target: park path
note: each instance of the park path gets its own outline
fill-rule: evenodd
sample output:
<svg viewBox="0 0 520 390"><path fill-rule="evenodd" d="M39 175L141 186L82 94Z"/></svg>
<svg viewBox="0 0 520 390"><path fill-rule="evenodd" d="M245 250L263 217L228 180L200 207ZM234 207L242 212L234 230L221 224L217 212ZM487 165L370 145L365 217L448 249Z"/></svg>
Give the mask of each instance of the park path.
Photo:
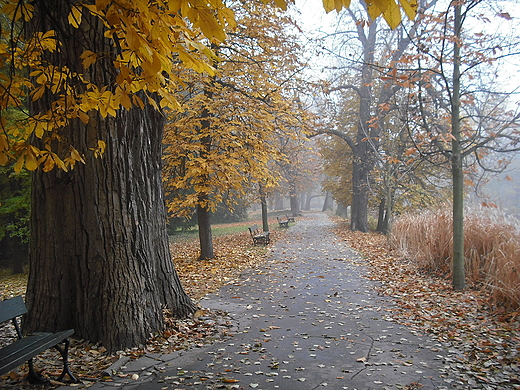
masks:
<svg viewBox="0 0 520 390"><path fill-rule="evenodd" d="M286 237L273 246L267 262L242 274L238 280L205 297L200 303L203 307L227 311L236 324L234 336L212 344L166 355L150 354L117 369L124 374L135 373L134 378L114 376L113 381L96 383L90 389L105 389L114 387L143 390L176 389L264 389L301 390L326 388L337 389L449 389L451 380L442 363L455 351L446 351L435 339L418 334L391 321L389 309L393 304L389 298L378 296L376 291L377 283L364 277L368 272L358 254L332 233L333 224L324 213L306 215L289 228Z"/></svg>

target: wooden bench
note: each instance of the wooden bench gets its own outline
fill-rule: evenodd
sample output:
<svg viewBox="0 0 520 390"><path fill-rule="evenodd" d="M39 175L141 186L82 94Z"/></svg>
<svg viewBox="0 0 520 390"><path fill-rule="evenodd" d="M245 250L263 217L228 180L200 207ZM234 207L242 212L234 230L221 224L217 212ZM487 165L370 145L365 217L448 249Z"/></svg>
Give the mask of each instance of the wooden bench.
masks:
<svg viewBox="0 0 520 390"><path fill-rule="evenodd" d="M288 228L289 226L289 220L285 219L287 220L281 220L278 216L276 217L279 224L279 228L280 227Z"/></svg>
<svg viewBox="0 0 520 390"><path fill-rule="evenodd" d="M248 228L250 233L253 240L254 245L260 244L267 245L270 243L270 232L266 232L260 231L260 230L257 225L254 225Z"/></svg>
<svg viewBox="0 0 520 390"><path fill-rule="evenodd" d="M290 222L294 223L295 221L294 217L290 216L286 214L286 218L288 222Z"/></svg>
<svg viewBox="0 0 520 390"><path fill-rule="evenodd" d="M73 329L66 330L55 333L36 333L23 337L17 318L27 313L26 307L22 297L18 296L0 302L0 324L11 320L15 328L18 339L10 344L0 349L0 375L7 373L27 361L28 361L29 369L28 379L30 383L37 384L47 382L34 369L32 358L44 351L53 347L59 351L63 359L63 370L57 381L62 381L67 374L73 382L77 383L78 381L70 371L68 363L69 336L75 333ZM65 345L60 346L61 342Z"/></svg>

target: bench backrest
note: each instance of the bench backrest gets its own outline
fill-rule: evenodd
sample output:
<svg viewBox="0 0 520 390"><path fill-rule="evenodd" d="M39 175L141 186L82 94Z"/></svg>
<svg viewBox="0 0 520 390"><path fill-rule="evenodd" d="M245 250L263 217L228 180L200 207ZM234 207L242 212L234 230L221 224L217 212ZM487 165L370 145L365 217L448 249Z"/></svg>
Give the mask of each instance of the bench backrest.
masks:
<svg viewBox="0 0 520 390"><path fill-rule="evenodd" d="M27 310L22 296L16 296L18 297L11 298L0 302L0 323L8 321L18 316L26 314Z"/></svg>
<svg viewBox="0 0 520 390"><path fill-rule="evenodd" d="M259 231L257 230L259 230L257 225L254 225L248 228L250 232L251 235L253 235Z"/></svg>

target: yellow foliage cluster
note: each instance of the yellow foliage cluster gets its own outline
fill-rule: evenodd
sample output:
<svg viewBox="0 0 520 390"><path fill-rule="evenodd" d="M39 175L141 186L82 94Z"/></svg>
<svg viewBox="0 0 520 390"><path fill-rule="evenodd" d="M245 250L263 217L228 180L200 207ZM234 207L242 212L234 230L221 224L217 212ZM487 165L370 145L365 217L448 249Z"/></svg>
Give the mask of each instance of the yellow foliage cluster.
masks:
<svg viewBox="0 0 520 390"><path fill-rule="evenodd" d="M284 28L290 24L290 19L279 16L272 7L259 5L244 6L237 12L237 27L233 33L234 41L216 49L218 73L214 76L191 73L186 79L191 81L179 94L179 100L183 99L183 111L172 113L165 132L165 161L164 178L169 212L175 216L187 216L198 205L213 211L220 202L226 202L231 209L235 200L245 196L256 184L261 183L264 189L272 188L279 180L276 161L281 161L285 158L280 149L279 138L295 138L295 129L301 129L305 114L297 105L292 96L284 96L281 86L284 82L293 85L297 82L297 77L290 79L289 75L296 73L303 65L298 62L298 48L293 37L289 37Z"/></svg>
<svg viewBox="0 0 520 390"><path fill-rule="evenodd" d="M30 25L35 11L33 4L18 0L6 0L1 7L0 12L11 23L0 31L0 123L0 165L15 160L17 172L24 167L32 171L40 166L46 171L58 167L65 170L72 169L76 163L85 161L85 156L70 144L63 156L54 151L53 143L68 143L59 133L77 119L86 125L95 114L103 118L116 116L119 110L148 105L161 109L179 110L181 107L174 93L184 81L179 78L179 66L214 77L215 71L212 62L216 61L215 53L210 49L211 45L225 41L227 28L236 28L235 13L221 0L102 0L72 2L66 20L70 28L87 30L100 26L98 33L108 41L112 48L109 52L99 51L94 45L84 50L73 64L58 64L49 59L57 57L65 44L57 30L36 31L29 35L21 34L22 23ZM400 19L399 5L393 0L365 0L372 18L382 14L393 28ZM95 80L89 71L101 61L110 65L117 74L117 79L109 85ZM349 7L350 0L322 0L327 11ZM42 112L27 112L27 101L37 102L42 99L51 100ZM413 16L417 5L415 0L400 0L400 4L409 18ZM263 0L264 3L273 3L284 9L291 0ZM12 120L12 109L22 113L25 119ZM92 145L90 149L99 152L99 145ZM38 139L38 143L30 142L31 137ZM77 64L81 64L83 69L78 71Z"/></svg>
<svg viewBox="0 0 520 390"><path fill-rule="evenodd" d="M416 13L418 6L417 0L399 0L398 2L395 0L364 0L369 15L373 20L382 15L388 25L393 29L397 27L401 21L401 12L400 8L402 8L409 19L415 18ZM339 12L344 8L349 8L350 6L351 0L323 0L323 5L327 13L333 10Z"/></svg>
<svg viewBox="0 0 520 390"><path fill-rule="evenodd" d="M67 66L58 66L48 61L48 53L59 53L62 43L55 30L39 31L24 39L20 34L14 42L10 37L11 31L6 29L0 38L0 67L9 71L0 74L1 90L0 95L1 125L3 130L0 134L0 165L16 159L15 169L19 171L23 166L32 171L40 166L47 171L56 166L65 170L72 168L78 162L85 162L83 157L71 144L68 156L60 156L52 152L52 142L60 139L59 130L70 125L72 120L78 119L85 123L89 122L91 113L96 112L103 118L116 116L119 110L149 104L157 108L180 109L173 92L181 81L177 78L179 62L186 67L212 75L214 71L207 58L214 58L214 54L202 40L223 41L226 37L225 26L234 26L234 13L219 0L202 1L198 0L155 1L133 0L112 1L98 0L93 3L80 1L71 7L67 20L74 29L87 28L85 19L100 21L104 27L100 33L110 40L114 50L110 53L85 49L78 60L83 66L85 72L74 72ZM34 11L33 5L16 0L9 0L3 5L1 12L12 21L12 30L16 29L18 21L30 22ZM113 85L100 85L89 77L88 69L96 64L99 59L108 56L118 75ZM25 120L9 121L8 110L15 108L24 112L27 98L36 101L50 94L54 100L47 111L25 115ZM43 147L37 147L29 141L32 135L41 140ZM98 145L92 145L92 149L99 151ZM152 96L160 96L157 101Z"/></svg>

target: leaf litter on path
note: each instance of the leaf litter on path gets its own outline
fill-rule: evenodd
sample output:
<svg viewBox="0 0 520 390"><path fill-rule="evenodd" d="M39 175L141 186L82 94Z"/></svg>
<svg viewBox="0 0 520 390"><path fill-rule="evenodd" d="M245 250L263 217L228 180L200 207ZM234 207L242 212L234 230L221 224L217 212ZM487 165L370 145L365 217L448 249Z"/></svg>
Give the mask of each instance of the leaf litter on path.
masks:
<svg viewBox="0 0 520 390"><path fill-rule="evenodd" d="M145 345L110 354L101 345L95 345L83 340L71 340L69 359L71 370L80 380L83 387L87 387L100 380L109 380L114 373L106 371L118 360L127 358L134 360L148 353L158 353L165 354L195 346L200 346L231 335L234 330L234 323L225 312L200 307L192 317L185 319L174 319L165 312L166 327L162 333L154 337ZM215 259L198 261L199 251L198 239L182 240L171 240L170 249L177 272L185 290L196 303L204 296L237 279L243 270L262 265L265 260L270 247L253 246L246 222L242 233L214 237ZM10 373L0 377L0 388L13 389L51 389L64 384L52 380L46 385L37 386L28 384L25 377L28 371L26 363ZM55 349L50 349L35 357L35 367L46 377L58 377L61 372L61 358ZM9 276L5 275L0 278L0 300L20 295L24 296L27 282L27 275ZM16 337L11 324L2 324L0 328L0 347L9 343ZM275 229L270 235L273 243L286 233Z"/></svg>
<svg viewBox="0 0 520 390"><path fill-rule="evenodd" d="M520 389L520 346L519 313L503 313L488 306L486 297L477 290L469 289L464 292L454 292L448 280L442 276L428 275L417 269L411 260L402 257L388 247L385 236L373 233L351 232L343 221L339 221L335 233L350 246L363 254L364 262L368 263L370 272L366 277L380 282L379 293L393 297L398 304L392 309L385 308L386 318L435 336L445 347L457 349L463 353L447 363L453 371L453 384L475 389ZM163 333L153 338L144 346L109 355L102 347L82 341L73 340L71 348L71 368L86 387L98 380L111 380L107 369L120 358L136 359L150 352L166 353L211 342L233 332L233 323L225 312L211 311L201 308L192 318L181 320L166 317L167 327ZM265 247L252 247L248 232L215 238L216 258L198 262L198 244L196 240L172 242L170 246L175 265L185 289L195 301L225 284L233 282L243 270L262 264L265 258ZM43 387L26 384L23 379L28 367L22 367L10 374L0 378L0 387L16 389L48 389L61 385L55 381ZM25 293L26 279L22 277L2 277L0 285L0 300ZM36 358L37 368L45 370L43 374L59 374L61 368L59 355L51 349ZM0 327L0 339L5 339L10 330ZM274 240L285 233L275 231Z"/></svg>
<svg viewBox="0 0 520 390"><path fill-rule="evenodd" d="M335 232L341 238L352 248L361 253L370 270L366 277L380 282L379 293L394 298L397 304L393 309L387 309L386 318L420 331L434 335L442 345L463 352L458 357L446 362L451 370L459 376L458 385L473 389L520 389L520 312L506 313L497 308L489 306L487 296L473 287L461 292L454 291L447 276L426 274L416 267L412 259L405 258L396 251L390 248L384 235L373 233L352 232L344 220L338 220Z"/></svg>

